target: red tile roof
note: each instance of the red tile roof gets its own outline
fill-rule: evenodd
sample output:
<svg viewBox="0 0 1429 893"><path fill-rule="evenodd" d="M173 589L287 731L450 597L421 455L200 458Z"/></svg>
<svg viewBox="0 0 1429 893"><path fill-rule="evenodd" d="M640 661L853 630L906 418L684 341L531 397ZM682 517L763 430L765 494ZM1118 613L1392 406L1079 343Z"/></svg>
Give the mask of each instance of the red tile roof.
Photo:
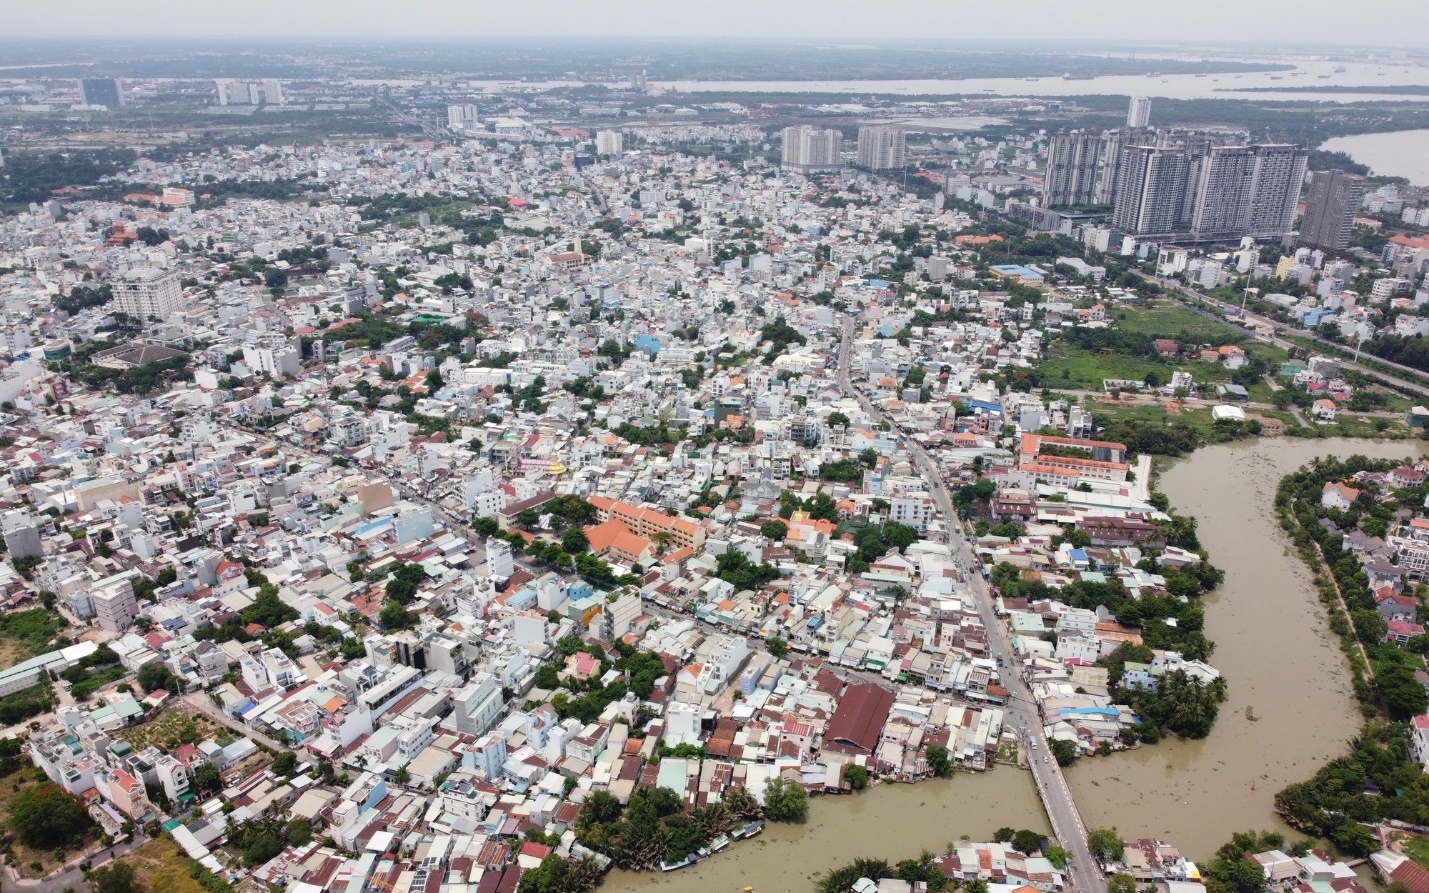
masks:
<svg viewBox="0 0 1429 893"><path fill-rule="evenodd" d="M876 746L882 729L887 719L894 701L893 694L875 684L863 684L849 687L825 730L824 742L832 742L865 754L871 754Z"/></svg>

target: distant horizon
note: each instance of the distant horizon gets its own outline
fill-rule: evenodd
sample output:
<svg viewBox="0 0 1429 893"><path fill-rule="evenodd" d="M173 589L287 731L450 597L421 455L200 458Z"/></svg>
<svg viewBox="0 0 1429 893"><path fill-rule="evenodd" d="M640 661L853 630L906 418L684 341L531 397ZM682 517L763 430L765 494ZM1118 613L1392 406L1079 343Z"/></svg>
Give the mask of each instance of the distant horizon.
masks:
<svg viewBox="0 0 1429 893"><path fill-rule="evenodd" d="M776 35L597 34L593 35L512 33L506 34L385 34L326 32L323 39L345 42L368 43L447 44L461 42L490 43L527 42L589 43L650 42L698 45L704 43L818 45L833 48L876 48L882 45L903 45L904 49L923 45L946 46L992 46L1009 49L1069 48L1140 47L1149 51L1161 48L1257 48L1268 52L1315 50L1330 52L1346 52L1364 48L1401 48L1421 51L1429 63L1429 47L1421 42L1400 43L1350 42L1309 38L1278 41L1252 38L1190 38L1182 39L1119 37L1114 38L1050 37L1015 39L996 37L868 35ZM0 46L40 43L72 43L105 44L145 42L159 43L177 39L214 44L262 42L275 44L310 43L315 34L244 33L230 30L222 34L195 32L156 35L152 33L114 34L0 34Z"/></svg>
<svg viewBox="0 0 1429 893"><path fill-rule="evenodd" d="M458 0L409 0L403 4L379 0L252 0L242 9L243 19L180 0L146 0L121 6L105 0L64 0L49 4L28 4L7 12L6 35L12 38L69 40L192 39L237 40L274 39L278 29L290 40L317 39L379 41L502 39L531 40L761 40L759 31L785 41L983 41L968 35L1018 33L1018 39L998 38L999 43L1098 41L1173 44L1274 42L1275 46L1306 45L1422 48L1422 43L1404 43L1406 36L1429 33L1429 5L1392 0L1361 0L1352 10L1322 0L1200 0L1189 17L1182 6L1138 0L1106 0L1093 14L1061 0L1027 0L1015 10L968 0L885 0L875 11L857 0L728 0L717 7L668 0L623 0L599 6L574 0L529 0L520 4L463 3ZM1175 27L1175 40L1166 39L1169 28Z"/></svg>

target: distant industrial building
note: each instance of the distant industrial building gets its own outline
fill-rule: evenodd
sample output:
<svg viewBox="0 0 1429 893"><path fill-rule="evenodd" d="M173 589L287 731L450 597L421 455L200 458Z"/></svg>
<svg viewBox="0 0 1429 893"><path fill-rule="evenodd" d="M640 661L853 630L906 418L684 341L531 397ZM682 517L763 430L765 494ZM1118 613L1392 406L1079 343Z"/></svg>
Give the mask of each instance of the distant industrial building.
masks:
<svg viewBox="0 0 1429 893"><path fill-rule="evenodd" d="M857 162L858 166L872 170L903 169L905 161L906 135L901 127L881 126L860 126L858 133Z"/></svg>
<svg viewBox="0 0 1429 893"><path fill-rule="evenodd" d="M276 79L266 79L261 82L253 82L234 79L221 79L216 81L218 103L222 106L237 105L257 105L264 102L270 105L286 105L286 97L281 82Z"/></svg>
<svg viewBox="0 0 1429 893"><path fill-rule="evenodd" d="M1349 245L1355 211L1359 204L1364 184L1363 178L1337 170L1313 172L1298 242L1302 245L1344 251Z"/></svg>
<svg viewBox="0 0 1429 893"><path fill-rule="evenodd" d="M797 125L784 128L782 136L782 168L803 173L840 170L842 166L840 155L842 144L842 134L839 130L818 128L808 125Z"/></svg>
<svg viewBox="0 0 1429 893"><path fill-rule="evenodd" d="M108 109L114 109L124 106L122 89L117 79L111 78L85 78L80 80L80 84L83 104L91 106L102 106Z"/></svg>

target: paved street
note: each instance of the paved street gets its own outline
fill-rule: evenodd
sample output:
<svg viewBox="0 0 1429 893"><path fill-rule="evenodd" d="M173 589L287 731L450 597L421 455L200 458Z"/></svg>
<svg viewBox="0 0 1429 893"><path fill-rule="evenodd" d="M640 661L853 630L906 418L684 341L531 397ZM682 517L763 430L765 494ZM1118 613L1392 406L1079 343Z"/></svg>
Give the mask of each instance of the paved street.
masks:
<svg viewBox="0 0 1429 893"><path fill-rule="evenodd" d="M254 740L276 750L292 749L287 745L279 742L231 718L212 702L206 693L198 692L186 696L184 700L186 705L201 712L239 734Z"/></svg>
<svg viewBox="0 0 1429 893"><path fill-rule="evenodd" d="M28 893L59 893L68 888L79 890L86 889L86 881L78 865L86 859L78 858L62 872L38 879L17 879L8 868L0 873L0 891L24 891ZM91 868L100 868L148 842L149 838L144 837L136 831L134 840L101 850L90 858Z"/></svg>
<svg viewBox="0 0 1429 893"><path fill-rule="evenodd" d="M1068 870L1070 887L1081 893L1101 893L1106 885L1087 846L1086 831L1062 771L1049 754L1042 735L1042 720L1025 681L1013 670L1020 664L1012 648L1006 626L995 614L992 596L972 550L961 530L948 489L936 464L917 442L905 437L904 442L914 462L926 480L940 513L948 520L956 558L975 594L978 611L987 632L990 654L1007 668L1002 682L1010 691L1006 720L1023 739L1025 752L1055 837L1070 856ZM839 381L845 392L856 397L871 417L893 424L853 383L849 374L854 320L845 315L839 357Z"/></svg>

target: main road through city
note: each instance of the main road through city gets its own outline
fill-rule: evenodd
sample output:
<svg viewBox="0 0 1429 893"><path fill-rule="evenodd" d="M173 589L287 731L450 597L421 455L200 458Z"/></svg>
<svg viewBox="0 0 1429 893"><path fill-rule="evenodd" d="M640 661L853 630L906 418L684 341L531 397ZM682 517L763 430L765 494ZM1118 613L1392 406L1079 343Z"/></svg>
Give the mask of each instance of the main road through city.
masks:
<svg viewBox="0 0 1429 893"><path fill-rule="evenodd" d="M1040 796L1057 840L1069 855L1068 878L1071 888L1079 893L1105 893L1105 883L1088 847L1086 831L1062 771L1045 746L1042 720L1026 682L1016 669L1021 663L1011 646L1006 626L995 614L993 599L956 514L942 473L923 447L911 438L903 438L914 463L928 483L932 497L949 526L955 557L970 585L987 637L990 654L1004 667L1003 685L1010 691L1004 721L1019 734ZM855 397L870 416L894 427L892 420L854 385L849 374L854 320L845 314L842 323L842 337L838 356L840 385L846 393Z"/></svg>

